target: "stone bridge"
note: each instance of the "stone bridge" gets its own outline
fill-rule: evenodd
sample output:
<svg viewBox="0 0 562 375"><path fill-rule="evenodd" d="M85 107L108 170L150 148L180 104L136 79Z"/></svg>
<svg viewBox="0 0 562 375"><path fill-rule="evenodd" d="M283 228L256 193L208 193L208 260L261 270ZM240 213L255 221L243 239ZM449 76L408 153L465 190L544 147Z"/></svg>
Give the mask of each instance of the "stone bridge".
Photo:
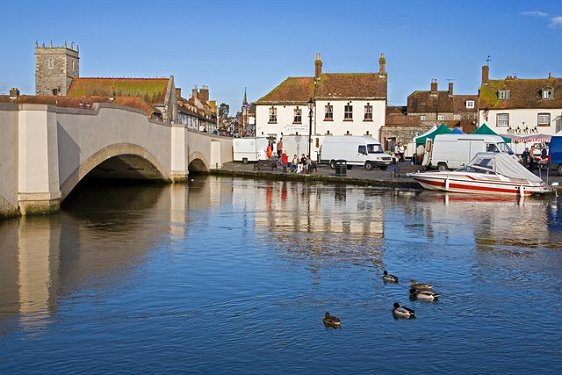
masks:
<svg viewBox="0 0 562 375"><path fill-rule="evenodd" d="M189 130L184 125L163 123L149 120L141 110L110 104L94 104L91 109L66 108L40 104L0 104L0 216L39 214L58 211L60 204L86 175L102 178L145 179L173 182L185 181L190 171L208 171L212 169L222 168L223 163L232 161L232 139L224 137L214 136Z"/></svg>

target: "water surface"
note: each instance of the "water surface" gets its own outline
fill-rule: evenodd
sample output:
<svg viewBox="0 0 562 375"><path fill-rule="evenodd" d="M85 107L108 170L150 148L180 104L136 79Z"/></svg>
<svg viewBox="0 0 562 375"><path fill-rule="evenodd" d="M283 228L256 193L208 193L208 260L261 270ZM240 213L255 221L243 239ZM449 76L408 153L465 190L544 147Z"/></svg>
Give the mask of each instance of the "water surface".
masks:
<svg viewBox="0 0 562 375"><path fill-rule="evenodd" d="M196 179L188 185L125 187L83 187L70 197L60 215L42 218L24 218L0 222L0 373L335 373L371 373L383 371L427 373L531 373L561 373L562 350L558 342L562 334L558 310L562 304L562 235L560 200L477 199L473 197L362 188L208 177ZM408 300L408 280L430 282L443 295L436 304ZM409 321L392 319L391 306L396 301L416 309L417 319ZM342 329L326 329L321 322L326 310L342 319ZM385 269L401 278L398 285L385 285L380 277Z"/></svg>

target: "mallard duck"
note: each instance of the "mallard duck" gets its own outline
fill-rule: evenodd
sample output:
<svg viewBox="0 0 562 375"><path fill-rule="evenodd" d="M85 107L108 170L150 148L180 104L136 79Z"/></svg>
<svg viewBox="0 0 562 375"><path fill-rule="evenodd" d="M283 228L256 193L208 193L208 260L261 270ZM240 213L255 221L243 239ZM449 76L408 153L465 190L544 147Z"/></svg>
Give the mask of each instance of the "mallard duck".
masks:
<svg viewBox="0 0 562 375"><path fill-rule="evenodd" d="M323 320L324 325L329 327L338 328L341 326L341 320L334 316L329 314L329 312L326 312L324 317Z"/></svg>
<svg viewBox="0 0 562 375"><path fill-rule="evenodd" d="M427 301L434 301L438 299L439 295L439 294L433 291L427 290L418 290L414 288L410 288L410 298L415 299Z"/></svg>
<svg viewBox="0 0 562 375"><path fill-rule="evenodd" d="M417 283L416 280L411 280L410 283L411 288L415 288L417 290L429 290L429 291L433 289L433 287L431 284L425 283Z"/></svg>
<svg viewBox="0 0 562 375"><path fill-rule="evenodd" d="M400 306L399 302L395 302L393 306L393 310L392 311L395 318L399 318L410 319L415 318L415 311L409 308L404 306Z"/></svg>
<svg viewBox="0 0 562 375"><path fill-rule="evenodd" d="M383 273L383 281L391 283L397 283L398 281L398 277L391 274L390 274L385 270Z"/></svg>

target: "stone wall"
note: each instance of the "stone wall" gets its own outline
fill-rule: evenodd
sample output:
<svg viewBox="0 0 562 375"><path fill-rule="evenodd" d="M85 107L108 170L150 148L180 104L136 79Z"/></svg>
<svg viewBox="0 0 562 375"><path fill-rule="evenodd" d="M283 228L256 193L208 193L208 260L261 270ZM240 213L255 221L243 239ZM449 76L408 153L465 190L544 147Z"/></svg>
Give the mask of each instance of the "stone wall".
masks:
<svg viewBox="0 0 562 375"><path fill-rule="evenodd" d="M35 51L36 60L35 69L35 77L36 95L54 95L56 89L56 95L66 95L73 77L79 77L79 52L66 47L42 47L36 46Z"/></svg>

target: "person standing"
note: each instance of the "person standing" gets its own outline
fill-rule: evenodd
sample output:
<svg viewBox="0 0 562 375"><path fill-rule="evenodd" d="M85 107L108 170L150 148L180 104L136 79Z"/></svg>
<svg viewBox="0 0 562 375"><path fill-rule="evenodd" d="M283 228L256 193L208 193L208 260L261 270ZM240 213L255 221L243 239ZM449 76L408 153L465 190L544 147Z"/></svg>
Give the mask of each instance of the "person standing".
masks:
<svg viewBox="0 0 562 375"><path fill-rule="evenodd" d="M279 141L277 144L277 151L278 157L281 157L283 153L283 140L281 137Z"/></svg>
<svg viewBox="0 0 562 375"><path fill-rule="evenodd" d="M403 145L400 143L399 142L397 149L398 156L398 160L399 162L403 162L404 160L404 154L405 150Z"/></svg>

